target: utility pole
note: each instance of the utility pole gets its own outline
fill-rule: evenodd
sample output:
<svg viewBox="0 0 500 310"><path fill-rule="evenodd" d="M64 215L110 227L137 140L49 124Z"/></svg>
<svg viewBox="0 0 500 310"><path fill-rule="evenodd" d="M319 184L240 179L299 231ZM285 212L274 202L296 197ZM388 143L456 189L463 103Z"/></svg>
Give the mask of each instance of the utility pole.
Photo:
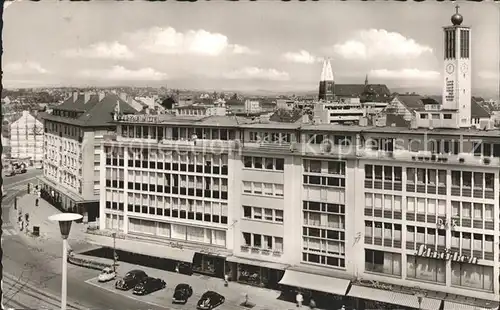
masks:
<svg viewBox="0 0 500 310"><path fill-rule="evenodd" d="M116 252L116 232L114 232L112 233L113 239L113 270L115 273L116 274L117 255Z"/></svg>

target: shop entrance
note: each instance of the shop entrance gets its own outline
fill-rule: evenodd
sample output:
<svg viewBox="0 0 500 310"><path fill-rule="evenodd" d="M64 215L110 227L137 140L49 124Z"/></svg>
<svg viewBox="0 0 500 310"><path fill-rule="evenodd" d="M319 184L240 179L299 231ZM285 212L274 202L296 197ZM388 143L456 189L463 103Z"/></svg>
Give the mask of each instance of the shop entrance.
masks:
<svg viewBox="0 0 500 310"><path fill-rule="evenodd" d="M219 278L224 278L225 270L225 258L222 257L199 253L195 253L193 261L193 272L207 275Z"/></svg>

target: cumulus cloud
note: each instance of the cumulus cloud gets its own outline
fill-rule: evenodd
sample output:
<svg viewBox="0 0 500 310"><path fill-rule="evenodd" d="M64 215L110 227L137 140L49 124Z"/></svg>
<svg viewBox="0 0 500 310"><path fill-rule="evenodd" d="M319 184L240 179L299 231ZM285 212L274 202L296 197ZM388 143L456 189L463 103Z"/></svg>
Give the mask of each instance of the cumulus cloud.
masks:
<svg viewBox="0 0 500 310"><path fill-rule="evenodd" d="M33 62L25 62L23 63L19 62L15 62L13 63L9 63L4 66L4 72L8 74L8 73L17 74L45 74L49 73L49 71L41 66L39 63Z"/></svg>
<svg viewBox="0 0 500 310"><path fill-rule="evenodd" d="M228 79L244 79L265 80L284 81L290 78L288 73L283 71L279 71L275 69L269 68L271 69L266 69L255 67L246 67L241 69L235 70L224 74L224 77Z"/></svg>
<svg viewBox="0 0 500 310"><path fill-rule="evenodd" d="M128 59L133 58L134 54L130 51L128 47L116 41L112 42L101 42L93 44L86 48L71 49L63 51L63 55L67 57L74 58L89 58L112 59Z"/></svg>
<svg viewBox="0 0 500 310"><path fill-rule="evenodd" d="M440 78L440 73L436 71L432 71L415 69L388 70L386 69L379 69L377 70L371 70L369 75L374 77L386 79L396 79L419 80L434 80Z"/></svg>
<svg viewBox="0 0 500 310"><path fill-rule="evenodd" d="M154 27L147 30L141 30L128 35L136 45L145 50L153 53L162 54L189 54L209 56L217 56L226 52L236 54L251 54L256 52L249 48L238 44L230 44L228 37L222 34L209 32L202 29L198 30L190 30L184 33L179 32L175 29L171 27L166 28Z"/></svg>
<svg viewBox="0 0 500 310"><path fill-rule="evenodd" d="M316 62L320 60L319 58L313 55L307 51L305 50L301 50L298 52L288 52L284 54L283 53L283 58L287 61L296 63L311 64Z"/></svg>
<svg viewBox="0 0 500 310"><path fill-rule="evenodd" d="M167 74L157 71L151 68L144 68L136 70L131 70L126 68L122 66L114 66L109 69L100 70L102 69L91 70L87 69L80 72L80 76L88 78L104 79L108 80L133 81L137 81L141 80L148 81L154 81L163 80L167 78Z"/></svg>
<svg viewBox="0 0 500 310"><path fill-rule="evenodd" d="M428 46L422 45L416 42L414 39L408 38L397 32L389 32L383 29L370 29L368 30L363 30L358 32L354 39L349 40L345 42L334 45L333 49L335 53L347 59L361 59L365 60L380 57L414 58L426 53L432 53L433 49Z"/></svg>
<svg viewBox="0 0 500 310"><path fill-rule="evenodd" d="M480 71L478 74L479 77L486 80L496 80L500 79L500 75L499 71Z"/></svg>

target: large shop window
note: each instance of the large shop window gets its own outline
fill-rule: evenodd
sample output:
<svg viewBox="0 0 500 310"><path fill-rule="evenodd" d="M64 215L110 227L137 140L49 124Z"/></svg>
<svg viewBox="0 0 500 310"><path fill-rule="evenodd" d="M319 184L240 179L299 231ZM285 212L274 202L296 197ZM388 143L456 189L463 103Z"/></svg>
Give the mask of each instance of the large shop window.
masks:
<svg viewBox="0 0 500 310"><path fill-rule="evenodd" d="M446 277L446 260L441 260L429 258L412 256L413 255L407 255L407 277L422 280L436 282L441 283L445 283Z"/></svg>
<svg viewBox="0 0 500 310"><path fill-rule="evenodd" d="M493 291L493 267L489 266L484 266L473 264L464 263L456 262L452 262L452 273L451 277L452 285L490 291Z"/></svg>
<svg viewBox="0 0 500 310"><path fill-rule="evenodd" d="M380 251L371 250L365 249L365 270L371 272L382 273L392 275L401 276L401 255L397 253L384 252Z"/></svg>

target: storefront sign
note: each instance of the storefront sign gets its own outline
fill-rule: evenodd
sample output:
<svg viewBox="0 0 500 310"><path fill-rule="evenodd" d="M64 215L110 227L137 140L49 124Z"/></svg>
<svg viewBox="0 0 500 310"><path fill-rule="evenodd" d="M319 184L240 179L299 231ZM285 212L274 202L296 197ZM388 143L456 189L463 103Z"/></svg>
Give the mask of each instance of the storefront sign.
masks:
<svg viewBox="0 0 500 310"><path fill-rule="evenodd" d="M456 220L452 219L450 221L441 219L442 218L438 218L437 222L436 224L438 229L454 229L457 225Z"/></svg>
<svg viewBox="0 0 500 310"><path fill-rule="evenodd" d="M147 115L141 114L137 115L135 114L125 115L121 114L117 114L116 116L116 120L120 122L130 122L151 123L157 123L158 119L158 115Z"/></svg>
<svg viewBox="0 0 500 310"><path fill-rule="evenodd" d="M425 257L446 260L450 260L460 262L464 262L473 264L477 264L478 260L477 257L470 257L465 255L461 255L457 252L451 252L451 250L447 249L443 252L435 251L430 248L428 248L424 245L420 245L419 249L415 254L415 256Z"/></svg>
<svg viewBox="0 0 500 310"><path fill-rule="evenodd" d="M361 279L358 281L360 285L372 287L377 289L386 290L392 291L393 289L392 285L388 284L381 283L377 281L373 280L365 280Z"/></svg>

